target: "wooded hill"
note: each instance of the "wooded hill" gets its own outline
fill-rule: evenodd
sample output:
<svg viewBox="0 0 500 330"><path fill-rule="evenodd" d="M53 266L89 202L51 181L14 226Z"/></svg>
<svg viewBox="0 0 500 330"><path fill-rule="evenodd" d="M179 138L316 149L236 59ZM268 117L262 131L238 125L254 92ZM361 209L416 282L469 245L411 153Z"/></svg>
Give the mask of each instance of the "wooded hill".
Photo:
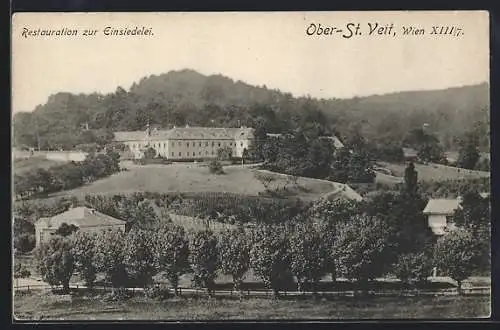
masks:
<svg viewBox="0 0 500 330"><path fill-rule="evenodd" d="M185 69L142 78L127 91L121 87L111 94L74 94L63 92L50 96L45 104L39 106L32 112L20 112L15 115L13 123L15 147L37 146L37 132L41 148L71 148L79 144L93 143L104 144L112 138L111 132L117 130L144 130L149 118L152 125L164 128L174 126L222 126L233 127L244 125L262 128L266 131L278 133L297 128L313 129L322 134L336 133L347 140L356 130L368 139L379 141L402 141L408 132L427 123L430 131L438 136L446 149L455 149L458 141L467 132L474 131L479 138L480 147L485 150L489 150L489 84L483 84L430 91L413 91L347 99L318 99L306 97L295 97L288 93L262 86L254 86L219 75L206 76L192 70Z"/></svg>

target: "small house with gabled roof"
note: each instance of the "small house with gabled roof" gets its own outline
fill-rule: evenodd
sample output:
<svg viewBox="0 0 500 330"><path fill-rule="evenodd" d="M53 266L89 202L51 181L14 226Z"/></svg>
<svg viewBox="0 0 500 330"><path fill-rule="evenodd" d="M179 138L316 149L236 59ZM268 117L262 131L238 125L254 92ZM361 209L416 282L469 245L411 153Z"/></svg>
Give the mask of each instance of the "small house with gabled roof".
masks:
<svg viewBox="0 0 500 330"><path fill-rule="evenodd" d="M117 229L125 231L125 226L126 222L115 218L97 211L94 209L86 207L75 207L52 217L45 218L41 218L35 223L36 247L40 246L41 243L47 242L60 226L64 223L78 227L80 231L90 232L94 232L109 229Z"/></svg>
<svg viewBox="0 0 500 330"><path fill-rule="evenodd" d="M450 220L453 215L458 208L460 208L461 198L453 199L449 199L439 198L437 199L430 199L427 204L423 211L423 212L428 218L428 225L432 230L434 234L439 235L443 235L445 232L445 230L450 228Z"/></svg>

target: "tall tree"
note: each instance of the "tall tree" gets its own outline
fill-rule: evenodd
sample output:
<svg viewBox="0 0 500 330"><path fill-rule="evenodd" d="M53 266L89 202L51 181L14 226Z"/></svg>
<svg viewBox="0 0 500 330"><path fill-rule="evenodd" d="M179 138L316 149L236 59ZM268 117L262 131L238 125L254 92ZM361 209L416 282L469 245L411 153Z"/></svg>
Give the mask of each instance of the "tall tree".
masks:
<svg viewBox="0 0 500 330"><path fill-rule="evenodd" d="M205 287L209 295L212 296L215 282L216 272L218 270L220 261L217 248L217 237L209 230L206 230L192 233L189 240L189 258L192 270L193 270L195 283L199 286Z"/></svg>
<svg viewBox="0 0 500 330"><path fill-rule="evenodd" d="M124 257L125 233L120 230L114 229L116 230L99 231L96 243L97 259L98 271L105 274L106 278L112 285L112 289L125 286L127 280L127 276Z"/></svg>
<svg viewBox="0 0 500 330"><path fill-rule="evenodd" d="M413 196L417 193L418 185L417 186L418 178L418 173L415 169L415 166L413 162L410 162L406 168L405 170L404 177L404 187L409 196Z"/></svg>
<svg viewBox="0 0 500 330"><path fill-rule="evenodd" d="M143 287L147 287L153 283L153 277L156 273L155 260L154 237L154 232L149 230L137 229L133 229L126 234L123 250L124 258L123 260L125 267L127 273L132 280Z"/></svg>
<svg viewBox="0 0 500 330"><path fill-rule="evenodd" d="M462 285L463 281L467 279L472 274L474 269L477 251L475 251L475 240L471 233L465 229L457 228L441 237L438 241L435 248L434 261L438 268L442 273L442 274L450 277L457 282L459 294L461 293Z"/></svg>
<svg viewBox="0 0 500 330"><path fill-rule="evenodd" d="M248 271L250 264L250 241L248 236L243 229L239 228L238 229L228 230L221 233L218 242L218 249L220 257L221 269L224 274L231 275L233 279L233 287L235 291L240 292L240 297L242 294L242 286L244 275Z"/></svg>
<svg viewBox="0 0 500 330"><path fill-rule="evenodd" d="M154 255L158 272L166 277L174 289L176 296L178 293L179 277L189 270L189 243L184 230L183 227L168 223L161 225L156 232L154 243Z"/></svg>
<svg viewBox="0 0 500 330"><path fill-rule="evenodd" d="M83 232L77 232L72 239L72 251L74 258L75 266L75 270L79 272L83 278L86 286L90 288L93 287L97 272L97 266L98 262L97 258L96 243L97 236L95 233Z"/></svg>
<svg viewBox="0 0 500 330"><path fill-rule="evenodd" d="M387 261L388 239L390 234L389 229L385 222L375 217L363 216L356 216L339 228L335 242L334 249L336 253L336 260L339 274L349 279L354 279L358 281L362 290L366 292L368 282L384 274Z"/></svg>
<svg viewBox="0 0 500 330"><path fill-rule="evenodd" d="M290 261L289 244L285 227L264 225L256 228L252 233L251 266L254 271L264 282L267 287L273 290L274 296L278 297L280 292L287 283L286 283L289 278L290 271L289 269Z"/></svg>
<svg viewBox="0 0 500 330"><path fill-rule="evenodd" d="M37 261L37 266L38 270L42 276L43 280L52 285L62 285L63 289L63 292L68 293L70 288L69 283L74 271L74 257L72 251L72 246L70 240L64 237L55 236L46 243L43 243L35 253L35 257Z"/></svg>
<svg viewBox="0 0 500 330"><path fill-rule="evenodd" d="M290 250L290 271L294 274L298 281L299 291L303 291L310 286L315 294L317 289L317 285L329 268L329 246L317 229L309 224L302 223L295 226L289 238Z"/></svg>
<svg viewBox="0 0 500 330"><path fill-rule="evenodd" d="M469 169L474 169L476 165L480 158L480 154L477 145L477 141L471 137L466 139L462 144L459 150L459 155L457 161L457 167Z"/></svg>

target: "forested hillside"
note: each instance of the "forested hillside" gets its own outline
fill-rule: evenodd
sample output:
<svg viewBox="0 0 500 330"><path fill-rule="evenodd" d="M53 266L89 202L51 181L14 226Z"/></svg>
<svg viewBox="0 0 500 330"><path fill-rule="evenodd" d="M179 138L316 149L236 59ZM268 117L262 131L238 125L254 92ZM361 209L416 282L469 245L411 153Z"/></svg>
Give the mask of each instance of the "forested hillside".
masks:
<svg viewBox="0 0 500 330"><path fill-rule="evenodd" d="M142 78L127 91L121 87L117 87L116 91L107 95L93 94L72 94L63 92L50 96L46 103L37 107L33 112L20 112L15 115L13 126L15 147L36 146L39 140L41 148L59 148L68 149L78 145L91 143L104 144L112 138L112 130L144 130L149 118L151 124L163 128L175 125L224 126L252 126L270 132L284 132L295 128L312 129L321 134L336 133L348 140L355 132L372 141L402 141L411 129L418 128L427 123L427 128L440 139L446 149L456 149L458 140L467 132L474 131L479 139L481 149L489 150L489 86L485 84L453 88L436 91L414 91L348 99L316 99L305 97L294 97L289 93L269 89L265 86L254 86L219 75L206 76L187 69Z"/></svg>

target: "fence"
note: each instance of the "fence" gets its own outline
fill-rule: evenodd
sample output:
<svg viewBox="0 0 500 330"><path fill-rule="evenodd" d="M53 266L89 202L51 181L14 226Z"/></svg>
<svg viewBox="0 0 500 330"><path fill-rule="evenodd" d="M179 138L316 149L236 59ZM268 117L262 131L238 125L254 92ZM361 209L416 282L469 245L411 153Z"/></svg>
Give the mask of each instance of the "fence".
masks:
<svg viewBox="0 0 500 330"><path fill-rule="evenodd" d="M369 296L390 297L407 297L430 296L453 296L459 294L457 287L452 289L424 290L413 289L403 290L398 290L370 291L366 292ZM295 291L285 291L280 291L281 296L299 297L302 296L311 296L315 294L318 296L343 297L353 297L366 294L358 290L328 291L318 291L314 293L310 291L303 292ZM33 291L47 290L60 288L60 286L51 287L46 284L38 285L14 286L15 293L30 293ZM198 297L209 295L206 289L197 288L179 287L177 292L181 295L194 296ZM484 287L462 288L462 295L491 295L491 287L483 286ZM264 298L273 296L273 290L247 290L241 292L244 297L259 297ZM226 297L239 296L240 293L233 290L213 290L212 295L217 297ZM110 286L95 286L91 289L95 292L112 292L114 288ZM126 289L133 294L144 294L144 288L131 287ZM88 289L83 285L72 285L70 289ZM174 294L174 288L166 288L170 294Z"/></svg>

